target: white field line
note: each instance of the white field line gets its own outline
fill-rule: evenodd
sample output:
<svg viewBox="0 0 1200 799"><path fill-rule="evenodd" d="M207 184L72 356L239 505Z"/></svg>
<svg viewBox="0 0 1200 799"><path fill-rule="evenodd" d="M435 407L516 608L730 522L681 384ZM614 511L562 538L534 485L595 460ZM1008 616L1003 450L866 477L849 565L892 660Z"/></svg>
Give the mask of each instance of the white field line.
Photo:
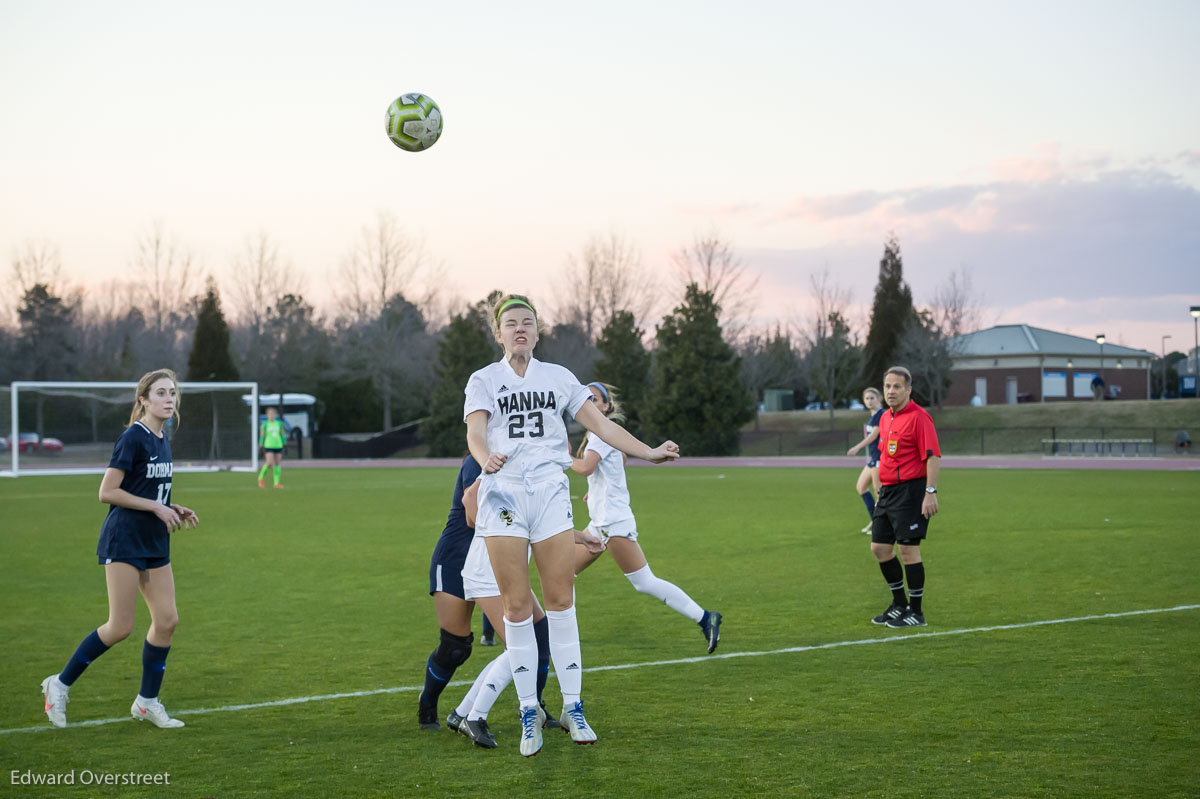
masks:
<svg viewBox="0 0 1200 799"><path fill-rule="evenodd" d="M1195 610L1200 610L1199 604L1035 621L1022 623L941 631L912 633L882 637L760 651L734 652L667 660L589 667L584 672L600 672L694 663L722 659L765 656L816 651L851 646L882 644L918 639L1030 628L1042 626ZM262 702L171 711L172 716L200 715L278 707L331 700L420 691L424 686L416 685L289 698ZM130 715L117 718L101 719L69 723L69 727L100 726L130 720ZM0 729L0 735L27 732L39 732L54 729L48 723L33 727ZM474 680L451 681L448 686L469 686Z"/></svg>

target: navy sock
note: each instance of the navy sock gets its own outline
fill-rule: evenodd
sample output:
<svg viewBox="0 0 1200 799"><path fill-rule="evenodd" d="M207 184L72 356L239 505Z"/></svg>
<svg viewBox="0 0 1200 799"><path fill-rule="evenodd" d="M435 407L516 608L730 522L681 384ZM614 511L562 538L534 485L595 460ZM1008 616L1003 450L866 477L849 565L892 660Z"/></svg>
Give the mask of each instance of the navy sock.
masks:
<svg viewBox="0 0 1200 799"><path fill-rule="evenodd" d="M537 647L538 659L537 682L537 697L541 704L543 691L547 682L550 662L549 629L548 617L544 617L539 621L535 622L533 626Z"/></svg>
<svg viewBox="0 0 1200 799"><path fill-rule="evenodd" d="M427 659L424 687L418 699L422 704L431 705L436 708L439 696L453 676L453 670L447 671L435 661L434 653Z"/></svg>
<svg viewBox="0 0 1200 799"><path fill-rule="evenodd" d="M147 639L144 644L142 656L143 667L141 684L139 695L147 699L156 698L159 694L165 671L165 665L170 647L160 647L150 644Z"/></svg>
<svg viewBox="0 0 1200 799"><path fill-rule="evenodd" d="M908 584L909 604L916 613L922 613L923 590L925 582L925 574L923 562L906 564L904 568Z"/></svg>
<svg viewBox="0 0 1200 799"><path fill-rule="evenodd" d="M872 493L869 491L861 494L861 497L867 510L869 518L873 518L875 507L875 499Z"/></svg>
<svg viewBox="0 0 1200 799"><path fill-rule="evenodd" d="M486 614L482 614L482 631L484 636L489 637L493 637L495 632L494 626Z"/></svg>
<svg viewBox="0 0 1200 799"><path fill-rule="evenodd" d="M697 622L699 626L703 629L706 625L710 618L710 611L704 610L701 620Z"/></svg>
<svg viewBox="0 0 1200 799"><path fill-rule="evenodd" d="M907 604L904 589L904 573L898 556L880 564L880 569L893 595L893 603L903 607Z"/></svg>
<svg viewBox="0 0 1200 799"><path fill-rule="evenodd" d="M83 639L60 674L59 679L63 684L68 686L72 685L90 664L110 648L101 641L97 631L93 630L90 634Z"/></svg>

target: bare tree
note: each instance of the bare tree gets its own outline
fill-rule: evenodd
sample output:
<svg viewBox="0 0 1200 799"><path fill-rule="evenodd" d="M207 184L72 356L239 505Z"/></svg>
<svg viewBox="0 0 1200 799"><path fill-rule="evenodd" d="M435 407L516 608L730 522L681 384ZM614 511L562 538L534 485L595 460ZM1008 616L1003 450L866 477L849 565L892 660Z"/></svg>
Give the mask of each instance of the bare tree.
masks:
<svg viewBox="0 0 1200 799"><path fill-rule="evenodd" d="M162 220L155 220L149 229L138 240L134 266L142 286L141 300L149 327L159 334L177 331L183 318L188 315L189 302L196 288L193 255L167 236Z"/></svg>
<svg viewBox="0 0 1200 799"><path fill-rule="evenodd" d="M382 425L385 430L393 427L393 405L404 412L403 400L427 393L432 381L432 343L424 310L435 305L436 292L427 276L431 275L434 267L420 240L405 235L391 215L380 213L375 226L363 228L361 238L342 260L337 277L338 289L335 295L341 315L334 325L344 348L338 367L343 375L366 376L379 393L382 405Z"/></svg>
<svg viewBox="0 0 1200 799"><path fill-rule="evenodd" d="M605 325L618 311L630 311L639 327L647 322L655 302L655 280L644 268L640 254L633 244L615 232L610 232L607 237L595 236L586 243L579 254L570 256L568 264L556 292L555 318L558 324L574 325L583 331L589 342L594 342Z"/></svg>
<svg viewBox="0 0 1200 799"><path fill-rule="evenodd" d="M929 310L936 326L943 336L953 338L979 329L983 318L982 298L974 291L971 277L964 266L949 275L948 280L936 290Z"/></svg>
<svg viewBox="0 0 1200 799"><path fill-rule="evenodd" d="M810 279L812 294L816 308L809 327L805 334L809 347L805 362L810 386L819 399L828 402L830 429L834 426L834 410L838 402L857 390L856 384L862 368L862 351L853 337L846 316L846 310L849 303L849 291L830 282L827 268L819 274L813 274Z"/></svg>
<svg viewBox="0 0 1200 799"><path fill-rule="evenodd" d="M277 248L264 230L246 237L243 251L232 258L232 285L230 296L235 320L240 323L233 330L236 347L242 354L242 371L249 375L257 375L264 367L267 354L264 350L262 338L272 308L284 296L301 294L298 279L290 264L281 260Z"/></svg>
<svg viewBox="0 0 1200 799"><path fill-rule="evenodd" d="M423 241L405 234L390 214L380 212L374 227L363 227L361 238L345 255L338 270L335 296L340 313L348 319L358 322L377 318L395 295L401 295L421 309L432 305L436 292L430 285L421 286L433 269L432 261L425 251Z"/></svg>
<svg viewBox="0 0 1200 799"><path fill-rule="evenodd" d="M691 245L683 247L672 255L682 287L694 283L703 291L710 292L721 310L722 325L725 339L736 341L745 333L749 319L758 303L755 294L759 277L749 273L732 247L715 229L704 235L696 235Z"/></svg>
<svg viewBox="0 0 1200 799"><path fill-rule="evenodd" d="M28 291L38 284L44 286L52 293L61 293L66 290L59 250L54 244L43 240L26 240L20 250L14 251L12 258L12 282L0 284L0 291L5 292L0 298L3 302L4 312L8 317L7 321L13 325L17 324L17 308Z"/></svg>

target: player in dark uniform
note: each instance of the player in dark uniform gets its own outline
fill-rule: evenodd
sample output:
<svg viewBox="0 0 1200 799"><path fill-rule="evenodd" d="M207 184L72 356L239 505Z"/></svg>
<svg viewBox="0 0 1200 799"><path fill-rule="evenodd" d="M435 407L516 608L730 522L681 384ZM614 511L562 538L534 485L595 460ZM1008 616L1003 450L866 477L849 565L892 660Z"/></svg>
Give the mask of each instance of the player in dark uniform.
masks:
<svg viewBox="0 0 1200 799"><path fill-rule="evenodd" d="M420 728L426 730L440 730L437 705L440 695L457 670L470 657L473 641L470 625L475 603L465 599L462 570L475 533L473 519L468 517L463 501L465 492L477 490L475 484L482 471L473 456L467 455L460 468L446 525L435 546L430 565L430 594L433 598L440 631L440 643L428 658L423 689L418 698L418 719ZM548 623L544 617L533 625L538 648L538 692L539 700L548 675L549 665ZM462 719L453 711L447 718L447 726L458 732ZM546 726L558 726L558 722L550 717Z"/></svg>
<svg viewBox="0 0 1200 799"><path fill-rule="evenodd" d="M175 373L165 368L144 375L138 384L129 426L118 440L100 486L99 499L111 506L105 519L97 548L98 561L105 567L109 601L109 619L83 639L61 673L46 678L42 683L46 714L55 727L65 727L69 688L93 660L132 633L139 590L152 617L142 653L143 670L139 693L130 709L133 717L163 728L184 727L184 722L169 717L158 698L170 645L178 620L169 550L171 532L199 523L195 511L171 502L173 464L169 443L162 430L168 419L178 421L179 392Z"/></svg>
<svg viewBox="0 0 1200 799"><path fill-rule="evenodd" d="M878 467L880 454L878 425L884 410L881 393L871 386L863 392L863 403L871 415L869 420L864 427L864 439L849 449L846 455L854 455L865 446L867 450L867 462L860 473L855 487L868 511L868 524L860 531L866 535L872 532L875 498L881 488ZM875 494L871 493L873 487Z"/></svg>
<svg viewBox="0 0 1200 799"><path fill-rule="evenodd" d="M874 512L871 549L893 594L893 604L871 621L893 628L926 626L922 607L925 573L920 546L927 533L929 521L938 511L937 486L940 473L940 450L934 425L928 413L911 400L912 376L905 367L892 367L884 376L884 398L889 410L885 411L880 420L881 455L879 469L882 486ZM908 598L904 590L907 578Z"/></svg>

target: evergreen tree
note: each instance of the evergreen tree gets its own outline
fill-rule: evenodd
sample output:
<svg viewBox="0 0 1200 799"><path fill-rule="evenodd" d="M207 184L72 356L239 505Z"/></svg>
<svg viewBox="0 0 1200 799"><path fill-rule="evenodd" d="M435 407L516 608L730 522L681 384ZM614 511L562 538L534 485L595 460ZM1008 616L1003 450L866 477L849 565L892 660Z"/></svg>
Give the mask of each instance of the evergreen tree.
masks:
<svg viewBox="0 0 1200 799"><path fill-rule="evenodd" d="M48 285L38 283L26 291L18 308L19 336L16 345L19 380L62 380L74 377L76 364L73 356L76 351L74 340L76 306L53 293Z"/></svg>
<svg viewBox="0 0 1200 799"><path fill-rule="evenodd" d="M196 318L196 327L191 351L188 358L187 380L220 382L237 381L239 376L230 351L230 336L229 329L221 309L215 281L210 277L206 287L206 293L200 302Z"/></svg>
<svg viewBox="0 0 1200 799"><path fill-rule="evenodd" d="M687 287L683 304L664 318L656 333L658 346L653 365L654 388L646 406L645 424L655 437L662 436L676 440L685 456L737 454L739 445L739 428L753 418L753 399L740 379L740 358L723 338L719 320L719 308L711 292L701 290L694 282Z"/></svg>
<svg viewBox="0 0 1200 799"><path fill-rule="evenodd" d="M911 289L904 281L902 260L898 241L894 234L887 240L881 261L868 334L864 349L864 378L867 385L879 385L887 368L897 364L893 362L897 356L900 340L906 331L914 314Z"/></svg>
<svg viewBox="0 0 1200 799"><path fill-rule="evenodd" d="M434 457L455 457L463 455L466 449L466 430L462 417L465 385L472 373L497 359L497 351L486 320L486 311L478 306L462 314L455 315L445 329L437 346L436 380L432 393L430 413L421 426L421 438L429 444L429 454Z"/></svg>
<svg viewBox="0 0 1200 799"><path fill-rule="evenodd" d="M641 437L642 423L642 412L650 366L650 357L642 342L643 331L638 328L633 313L624 310L614 313L600 333L595 346L601 355L594 365L594 379L614 386L620 391L619 402L626 418L625 427L636 436Z"/></svg>

